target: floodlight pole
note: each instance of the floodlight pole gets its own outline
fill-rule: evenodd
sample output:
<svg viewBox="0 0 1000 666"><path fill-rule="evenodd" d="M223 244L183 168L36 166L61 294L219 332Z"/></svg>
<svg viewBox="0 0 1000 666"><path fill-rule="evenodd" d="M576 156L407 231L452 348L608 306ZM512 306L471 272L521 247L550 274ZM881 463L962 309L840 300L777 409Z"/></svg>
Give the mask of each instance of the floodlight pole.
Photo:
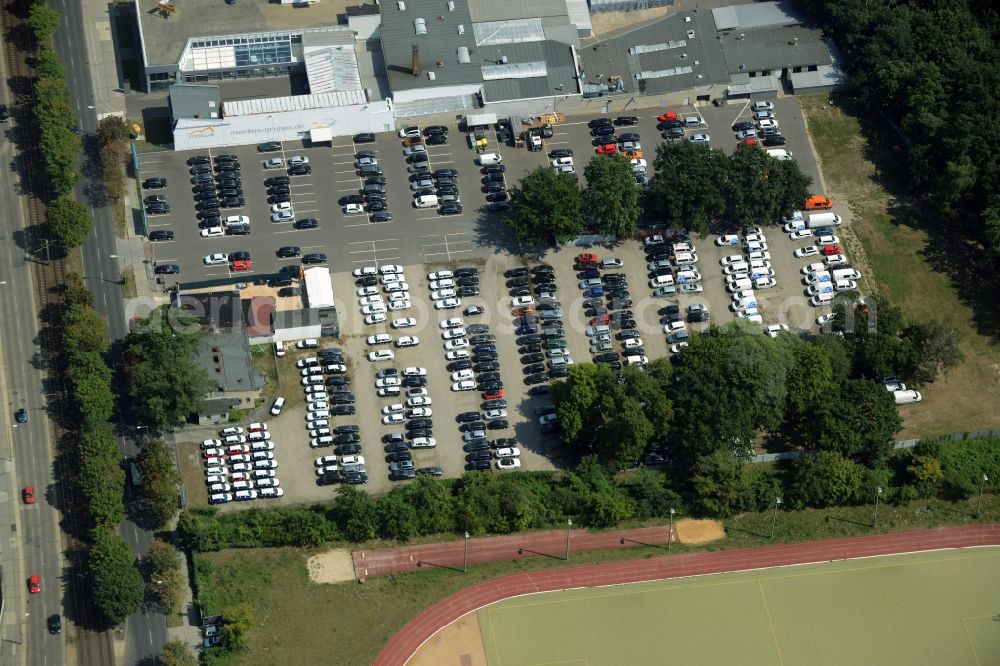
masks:
<svg viewBox="0 0 1000 666"><path fill-rule="evenodd" d="M675 514L675 509L671 507L669 513L669 521L668 534L667 549L669 552L672 539L672 524L673 518Z"/></svg>
<svg viewBox="0 0 1000 666"><path fill-rule="evenodd" d="M982 478L981 486L977 503L976 518L979 518L980 514L982 500L985 484L989 479L987 475L983 473Z"/></svg>
<svg viewBox="0 0 1000 666"><path fill-rule="evenodd" d="M464 534L465 543L464 550L464 554L463 573L467 572L468 558L468 552L469 540L470 536L467 530Z"/></svg>
<svg viewBox="0 0 1000 666"><path fill-rule="evenodd" d="M770 537L773 541L775 530L776 524L776 520L778 508L782 501L780 497L776 495L775 498L774 509L772 519L772 525L771 530Z"/></svg>
<svg viewBox="0 0 1000 666"><path fill-rule="evenodd" d="M873 524L873 528L877 531L877 513L879 504L879 500L883 490L881 486L877 486L876 489L877 490L876 497L874 512Z"/></svg>
<svg viewBox="0 0 1000 666"><path fill-rule="evenodd" d="M568 518L567 522L566 543L566 551L565 558L568 562L570 551L570 532L572 525L572 520Z"/></svg>

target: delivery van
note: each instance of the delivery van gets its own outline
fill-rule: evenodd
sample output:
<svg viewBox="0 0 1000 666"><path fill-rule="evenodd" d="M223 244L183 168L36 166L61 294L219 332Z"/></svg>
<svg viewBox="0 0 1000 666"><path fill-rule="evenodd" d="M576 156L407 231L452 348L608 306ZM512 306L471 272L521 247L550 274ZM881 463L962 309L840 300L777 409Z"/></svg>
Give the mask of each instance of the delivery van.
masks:
<svg viewBox="0 0 1000 666"><path fill-rule="evenodd" d="M836 226L842 224L842 218L838 215L828 212L826 213L820 213L810 214L808 217L808 228L813 229L826 226Z"/></svg>
<svg viewBox="0 0 1000 666"><path fill-rule="evenodd" d="M415 198L413 205L417 208L433 208L439 206L439 200L437 195L422 195Z"/></svg>
<svg viewBox="0 0 1000 666"><path fill-rule="evenodd" d="M793 159L793 155L790 151L783 149L777 148L772 149L768 149L765 151L767 155L773 158L781 160L789 160Z"/></svg>
<svg viewBox="0 0 1000 666"><path fill-rule="evenodd" d="M830 292L831 293L821 293L813 295L809 302L815 307L823 306L832 303L834 297L834 293Z"/></svg>
<svg viewBox="0 0 1000 666"><path fill-rule="evenodd" d="M502 157L496 153L484 153L479 156L477 161L480 166L484 166L498 164L502 161Z"/></svg>

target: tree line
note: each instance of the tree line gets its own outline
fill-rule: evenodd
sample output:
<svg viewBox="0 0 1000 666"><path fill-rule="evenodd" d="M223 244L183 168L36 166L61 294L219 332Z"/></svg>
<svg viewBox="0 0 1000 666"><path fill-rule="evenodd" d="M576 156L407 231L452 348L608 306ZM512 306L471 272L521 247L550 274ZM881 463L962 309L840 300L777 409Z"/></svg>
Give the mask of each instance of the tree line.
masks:
<svg viewBox="0 0 1000 666"><path fill-rule="evenodd" d="M645 191L636 183L630 160L620 155L593 157L583 170L588 185L582 189L575 174L555 173L550 166L541 166L524 176L511 190L511 210L506 221L521 241L532 243L565 242L581 234L586 228L622 239L633 235L640 216L705 235L716 220L724 218L745 223L764 224L779 220L782 214L800 207L811 183L795 161L775 159L759 148L742 145L731 155L688 140L658 144L653 162L655 172Z"/></svg>
<svg viewBox="0 0 1000 666"><path fill-rule="evenodd" d="M1000 86L1000 16L990 4L975 1L904 3L874 3L863 0L797 0L836 41L844 57L844 65L858 99L867 111L887 118L904 138L901 159L895 160L905 175L899 180L936 217L969 238L984 242L995 258L1000 256L1000 137L996 120L1000 115L1000 103L995 92Z"/></svg>

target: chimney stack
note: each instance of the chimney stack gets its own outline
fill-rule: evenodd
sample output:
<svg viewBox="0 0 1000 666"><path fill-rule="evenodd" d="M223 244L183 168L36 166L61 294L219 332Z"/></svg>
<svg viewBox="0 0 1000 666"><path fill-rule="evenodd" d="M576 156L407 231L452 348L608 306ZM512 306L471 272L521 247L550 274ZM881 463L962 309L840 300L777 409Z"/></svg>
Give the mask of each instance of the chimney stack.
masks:
<svg viewBox="0 0 1000 666"><path fill-rule="evenodd" d="M416 77L420 75L419 56L419 48L417 44L412 45L412 50L411 71L412 75Z"/></svg>

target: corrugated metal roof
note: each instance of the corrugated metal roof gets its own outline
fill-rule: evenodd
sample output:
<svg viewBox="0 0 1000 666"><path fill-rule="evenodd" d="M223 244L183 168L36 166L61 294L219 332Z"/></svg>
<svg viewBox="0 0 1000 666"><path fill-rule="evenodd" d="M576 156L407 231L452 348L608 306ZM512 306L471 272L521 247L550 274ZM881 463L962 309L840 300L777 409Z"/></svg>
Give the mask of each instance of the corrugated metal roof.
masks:
<svg viewBox="0 0 1000 666"><path fill-rule="evenodd" d="M544 41L545 35L542 18L528 18L502 21L494 21L475 23L473 27L477 46L525 42Z"/></svg>
<svg viewBox="0 0 1000 666"><path fill-rule="evenodd" d="M712 10L713 17L717 30L747 30L780 26L802 24L802 18L790 2L760 2L716 8Z"/></svg>
<svg viewBox="0 0 1000 666"><path fill-rule="evenodd" d="M589 35L592 31L592 24L590 10L586 0L566 0L567 13L570 21L582 34Z"/></svg>
<svg viewBox="0 0 1000 666"><path fill-rule="evenodd" d="M470 15L475 22L482 22L557 16L568 16L566 0L468 0Z"/></svg>
<svg viewBox="0 0 1000 666"><path fill-rule="evenodd" d="M304 56L307 76L311 92L316 93L331 92L341 90L360 90L362 87L357 58L352 41L350 48L327 47L306 49Z"/></svg>
<svg viewBox="0 0 1000 666"><path fill-rule="evenodd" d="M285 111L296 111L320 108L329 108L362 104L366 102L364 91L360 90L351 90L304 95L300 95L272 98L224 101L223 108L225 116L241 116L266 114Z"/></svg>
<svg viewBox="0 0 1000 666"><path fill-rule="evenodd" d="M811 88L833 86L841 86L846 84L848 80L846 74L835 65L820 66L814 71L809 71L792 73L790 77L792 86L794 91L807 90Z"/></svg>
<svg viewBox="0 0 1000 666"><path fill-rule="evenodd" d="M464 0L455 0L450 4L444 0L404 0L399 3L387 0L382 3L382 23L380 37L391 87L395 90L404 90L440 86L473 84L481 82L481 60L473 34L473 25L468 6ZM417 47L420 76L414 76L411 70L413 47ZM459 63L458 48L462 46L468 47L471 63ZM421 18L427 34L417 34L414 23ZM428 72L434 73L433 83L428 78Z"/></svg>
<svg viewBox="0 0 1000 666"><path fill-rule="evenodd" d="M772 76L766 76L762 77L748 77L745 83L734 83L729 86L729 95L736 96L752 95L756 93L777 91L781 89L781 83L778 77Z"/></svg>
<svg viewBox="0 0 1000 666"><path fill-rule="evenodd" d="M579 94L575 65L571 47L557 42L546 41L529 43L509 44L502 47L502 54L508 58L508 64L540 62L544 62L546 66L546 77L493 80L484 82L484 98L489 102Z"/></svg>
<svg viewBox="0 0 1000 666"><path fill-rule="evenodd" d="M546 63L543 61L484 65L482 68L484 81L489 81L503 79L519 79L543 77L547 75Z"/></svg>

